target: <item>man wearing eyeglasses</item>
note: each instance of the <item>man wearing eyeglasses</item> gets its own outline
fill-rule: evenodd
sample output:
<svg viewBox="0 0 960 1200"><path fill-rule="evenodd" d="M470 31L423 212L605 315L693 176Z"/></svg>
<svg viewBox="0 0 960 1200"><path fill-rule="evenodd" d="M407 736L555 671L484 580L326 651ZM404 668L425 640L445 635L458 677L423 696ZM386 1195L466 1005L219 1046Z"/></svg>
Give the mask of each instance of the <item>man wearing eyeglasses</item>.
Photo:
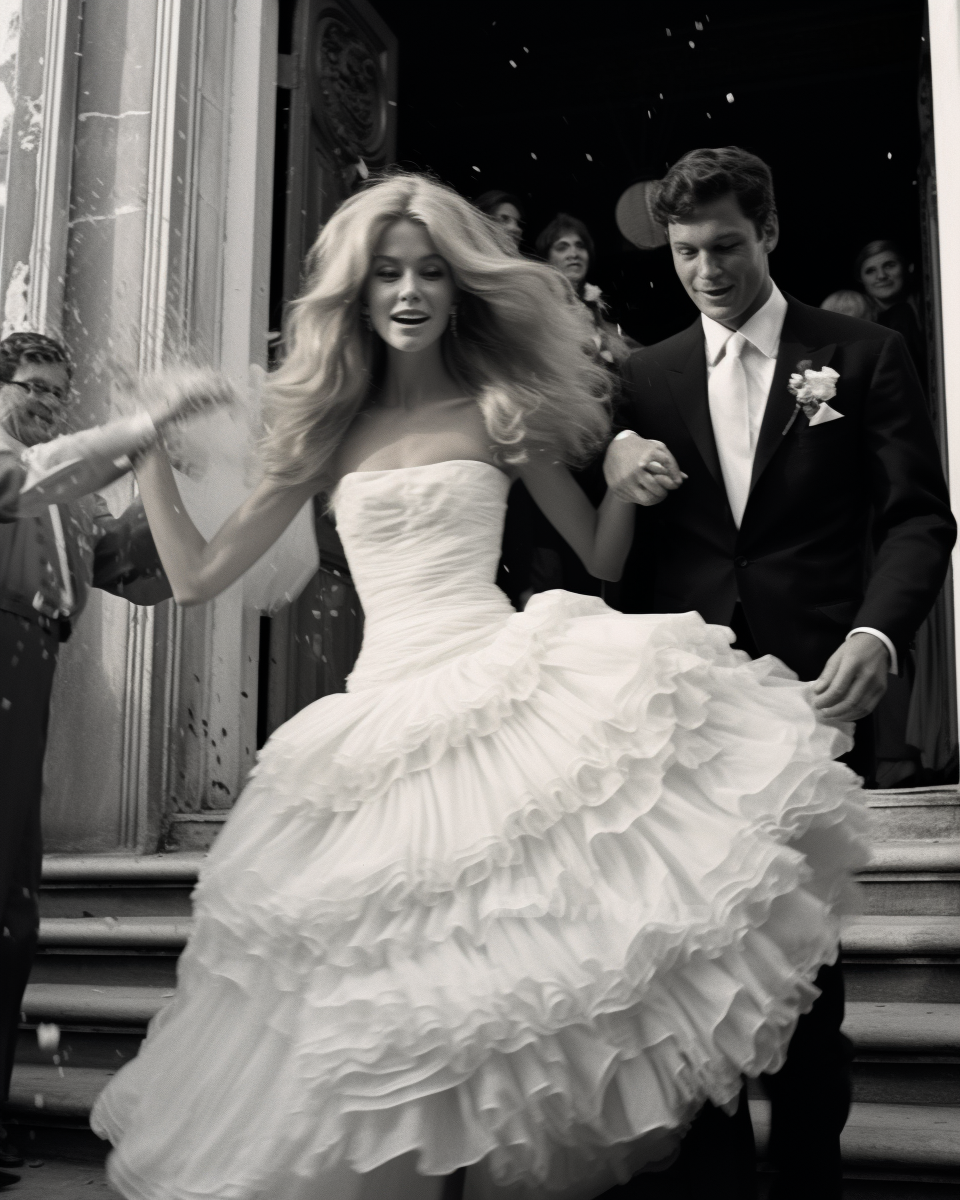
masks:
<svg viewBox="0 0 960 1200"><path fill-rule="evenodd" d="M36 949L39 924L38 897L41 864L40 803L49 706L59 648L84 605L91 586L98 586L140 604L153 604L171 595L139 501L114 520L100 498L81 494L91 486L90 475L68 481L73 490L38 489L28 498L31 457L88 435L60 436L69 432L70 363L61 343L37 333L17 333L0 342L0 911L0 1103L8 1094L22 998ZM122 441L131 452L137 448L137 420L153 432L148 417L114 424L129 426L123 439L114 439L108 474L101 471L99 485L123 474ZM0 1127L0 1188L16 1181L17 1177L2 1169L23 1163ZM82 497L64 502L59 498L67 494Z"/></svg>

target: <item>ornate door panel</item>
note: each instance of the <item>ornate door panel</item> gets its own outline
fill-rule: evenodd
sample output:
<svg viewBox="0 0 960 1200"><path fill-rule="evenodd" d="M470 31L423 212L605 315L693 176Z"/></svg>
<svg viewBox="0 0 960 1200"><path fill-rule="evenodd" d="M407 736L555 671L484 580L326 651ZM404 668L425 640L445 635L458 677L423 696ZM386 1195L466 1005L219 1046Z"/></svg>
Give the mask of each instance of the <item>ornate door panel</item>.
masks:
<svg viewBox="0 0 960 1200"><path fill-rule="evenodd" d="M323 223L369 174L394 160L396 119L396 40L366 0L295 0L282 17L278 77L277 184L275 192L273 275L273 322L279 323L280 308L300 291L306 256ZM362 611L334 525L317 507L317 530L322 566L298 600L262 626L258 742L305 705L326 694L342 690L359 648L362 631Z"/></svg>
<svg viewBox="0 0 960 1200"><path fill-rule="evenodd" d="M291 299L299 289L304 259L323 222L369 173L391 163L395 154L397 41L365 0L299 0L294 17L293 50L287 63L281 62L281 82L291 83L284 281L284 298Z"/></svg>

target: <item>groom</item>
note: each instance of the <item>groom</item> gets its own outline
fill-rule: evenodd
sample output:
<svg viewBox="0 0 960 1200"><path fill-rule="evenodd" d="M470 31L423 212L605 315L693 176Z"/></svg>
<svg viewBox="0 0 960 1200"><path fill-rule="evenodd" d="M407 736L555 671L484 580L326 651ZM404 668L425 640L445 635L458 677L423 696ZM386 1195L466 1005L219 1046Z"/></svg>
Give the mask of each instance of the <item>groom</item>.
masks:
<svg viewBox="0 0 960 1200"><path fill-rule="evenodd" d="M605 466L608 485L621 497L643 505L622 588L622 608L636 612L698 612L709 622L733 627L738 645L753 657L772 653L813 685L816 704L825 717L854 722L872 713L942 585L956 534L939 456L916 374L900 336L880 326L808 307L782 294L770 276L768 257L777 244L778 224L770 170L760 159L736 147L693 150L672 167L661 184L656 217L666 228L676 273L701 315L685 332L634 353L625 367L625 399ZM839 1200L841 1193L840 1135L850 1106L849 1045L842 1034L843 982L839 961L819 973L820 998L798 1024L783 1070L763 1080L771 1102L770 1157L777 1175L770 1200ZM734 1118L708 1106L695 1123L671 1172L678 1195L754 1196L752 1133L744 1096ZM862 721L850 765L869 775L869 724Z"/></svg>

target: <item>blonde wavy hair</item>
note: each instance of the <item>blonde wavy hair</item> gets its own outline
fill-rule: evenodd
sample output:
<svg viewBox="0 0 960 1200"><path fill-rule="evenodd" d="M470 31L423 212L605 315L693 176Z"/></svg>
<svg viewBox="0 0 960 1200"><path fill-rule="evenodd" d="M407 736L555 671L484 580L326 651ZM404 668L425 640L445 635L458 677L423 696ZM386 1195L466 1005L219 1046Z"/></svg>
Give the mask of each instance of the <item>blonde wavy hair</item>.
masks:
<svg viewBox="0 0 960 1200"><path fill-rule="evenodd" d="M364 326L360 311L375 249L387 226L405 217L423 225L459 287L456 337L448 327L440 344L448 371L477 401L496 453L505 462L523 461L531 448L547 449L569 465L582 463L603 443L609 428L610 375L591 357L593 327L567 281L547 266L523 258L505 248L497 226L454 191L422 175L398 172L372 183L343 203L321 232L308 258L308 279L301 296L290 306L285 329L286 357L265 388L263 459L268 474L294 484L316 479L320 491L330 487L332 456L362 407L374 397L386 361L382 340Z"/></svg>

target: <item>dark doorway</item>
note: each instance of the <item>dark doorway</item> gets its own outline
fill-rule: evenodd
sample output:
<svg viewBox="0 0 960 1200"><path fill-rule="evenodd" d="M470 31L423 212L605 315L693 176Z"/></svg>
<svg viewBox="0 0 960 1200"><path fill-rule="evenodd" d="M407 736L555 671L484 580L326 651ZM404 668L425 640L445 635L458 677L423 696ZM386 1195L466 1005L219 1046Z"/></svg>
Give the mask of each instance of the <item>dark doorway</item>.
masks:
<svg viewBox="0 0 960 1200"><path fill-rule="evenodd" d="M777 282L798 298L815 305L836 288L853 286L852 261L860 246L874 237L893 237L919 253L917 166L920 153L917 100L924 4L921 0L742 0L693 4L683 0L604 0L585 6L470 0L372 0L400 41L398 157L401 164L432 171L470 197L497 186L519 193L528 205L530 238L560 209L586 220L598 244L598 261L593 280L603 288L624 328L644 343L658 340L689 324L694 312L678 285L665 251L639 252L625 244L614 223L614 204L625 188L641 179L658 177L682 152L699 145L741 144L762 156L774 169L784 234L773 261Z"/></svg>
<svg viewBox="0 0 960 1200"><path fill-rule="evenodd" d="M642 0L603 0L577 8L533 0L505 3L500 0L371 0L400 41L397 159L402 166L430 171L469 197L497 187L519 195L527 207L527 246L558 210L585 220L598 246L589 281L600 285L624 330L643 344L655 342L688 326L697 314L678 283L667 250L638 251L619 234L613 213L619 196L635 181L660 178L666 166L693 147L739 144L762 156L773 168L781 219L781 239L771 263L780 288L814 306L837 289L858 287L853 259L866 242L883 237L901 243L913 265L913 289L931 332L937 328L936 299L922 264L931 262L931 159L922 99L925 74L924 0ZM890 771L888 786L955 780L956 770L951 604L942 597L921 633L905 679L895 681L875 721ZM932 338L929 368L931 414L942 436L936 348Z"/></svg>

